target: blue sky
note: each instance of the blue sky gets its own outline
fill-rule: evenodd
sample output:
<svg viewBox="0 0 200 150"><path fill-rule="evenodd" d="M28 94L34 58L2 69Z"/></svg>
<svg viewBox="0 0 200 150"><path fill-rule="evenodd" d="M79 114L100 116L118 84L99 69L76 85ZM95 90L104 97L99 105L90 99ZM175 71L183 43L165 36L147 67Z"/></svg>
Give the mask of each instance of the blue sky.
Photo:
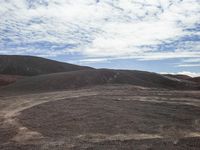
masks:
<svg viewBox="0 0 200 150"><path fill-rule="evenodd" d="M200 0L0 0L0 54L34 55L77 64L93 66L99 68L112 68L145 70L156 72L178 73L187 74L194 76L200 75Z"/></svg>

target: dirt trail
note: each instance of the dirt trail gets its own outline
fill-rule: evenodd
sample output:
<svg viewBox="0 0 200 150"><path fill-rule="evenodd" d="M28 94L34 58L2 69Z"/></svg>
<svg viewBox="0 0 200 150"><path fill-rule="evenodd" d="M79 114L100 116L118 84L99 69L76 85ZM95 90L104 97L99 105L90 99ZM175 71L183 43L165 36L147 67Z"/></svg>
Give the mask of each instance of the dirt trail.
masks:
<svg viewBox="0 0 200 150"><path fill-rule="evenodd" d="M63 92L55 92L51 93L35 94L27 95L12 97L7 97L3 99L7 104L7 107L3 108L0 112L0 118L4 120L3 123L1 123L3 127L10 126L10 125L16 127L18 132L17 135L11 140L18 142L23 143L29 140L44 138L41 133L34 131L31 130L26 127L22 126L16 118L16 116L20 114L20 112L24 110L32 107L38 105L52 101L55 101L70 98L74 98L88 96L93 96L98 94L95 92L85 91L79 92L81 91L65 91Z"/></svg>
<svg viewBox="0 0 200 150"><path fill-rule="evenodd" d="M25 144L30 141L38 140L42 141L47 139L41 133L32 130L24 126L16 119L19 114L24 110L31 108L31 107L54 101L63 100L73 98L93 96L97 96L101 97L112 96L112 99L119 101L130 101L128 100L137 101L142 101L152 103L166 103L171 104L190 105L200 107L200 100L197 98L172 97L169 97L174 93L164 92L162 90L159 96L159 92L154 95L143 96L139 95L140 96L123 93L117 92L117 90L114 92L110 90L106 90L82 89L83 90L70 91L54 92L35 94L24 95L18 96L13 96L0 98L0 126L7 127L11 126L16 127L17 133L11 140L18 143ZM158 139L162 139L166 137L160 134L145 134L141 133L123 134L112 134L114 135L95 133L97 134L92 134L88 133L74 137L76 139L80 141L86 141L94 143L105 141L113 141L117 140L121 141L132 140ZM200 132L188 132L182 136L185 137L200 137ZM200 124L200 120L197 120L196 123L198 125ZM111 92L115 94L114 95L110 95ZM52 141L48 141L49 145Z"/></svg>

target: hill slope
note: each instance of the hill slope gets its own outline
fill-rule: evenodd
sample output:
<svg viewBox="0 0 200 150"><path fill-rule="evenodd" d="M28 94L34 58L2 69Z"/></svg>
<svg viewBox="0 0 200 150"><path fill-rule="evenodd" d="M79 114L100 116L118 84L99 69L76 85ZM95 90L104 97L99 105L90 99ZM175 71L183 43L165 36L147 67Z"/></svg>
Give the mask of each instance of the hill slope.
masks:
<svg viewBox="0 0 200 150"><path fill-rule="evenodd" d="M171 77L179 80L182 80L196 82L198 85L200 82L200 77L191 77L187 75L178 75L180 74L175 75L169 74L165 74L165 76L171 78Z"/></svg>
<svg viewBox="0 0 200 150"><path fill-rule="evenodd" d="M118 70L100 69L96 69L92 70L83 70L70 72L49 74L31 77L21 80L19 80L15 83L7 86L2 90L17 92L37 92L56 91L68 89L74 89L83 87L100 85L109 84L127 84L140 86L147 87L164 88L171 89L196 89L197 85L194 82L181 80L172 79L159 74L141 71Z"/></svg>
<svg viewBox="0 0 200 150"><path fill-rule="evenodd" d="M16 75L29 76L45 74L61 72L65 72L72 71L87 69L92 69L89 67L87 67L75 65L72 64L59 62L43 58L30 56L26 56L10 55L0 55L0 74Z"/></svg>
<svg viewBox="0 0 200 150"><path fill-rule="evenodd" d="M195 77L189 80L199 83L200 83L200 77Z"/></svg>
<svg viewBox="0 0 200 150"><path fill-rule="evenodd" d="M193 78L187 75L177 74L176 75L174 74L165 74L165 76L179 79L184 80L189 80Z"/></svg>
<svg viewBox="0 0 200 150"><path fill-rule="evenodd" d="M11 75L4 75L0 74L0 86L5 86L12 83L16 82L16 80L24 78L23 76Z"/></svg>

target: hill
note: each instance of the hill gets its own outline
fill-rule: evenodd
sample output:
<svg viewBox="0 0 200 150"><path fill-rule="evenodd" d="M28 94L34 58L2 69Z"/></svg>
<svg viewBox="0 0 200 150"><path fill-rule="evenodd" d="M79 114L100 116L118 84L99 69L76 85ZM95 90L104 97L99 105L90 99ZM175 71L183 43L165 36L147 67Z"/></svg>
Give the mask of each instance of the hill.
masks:
<svg viewBox="0 0 200 150"><path fill-rule="evenodd" d="M45 74L63 72L73 71L87 69L93 69L89 67L75 65L67 63L60 62L43 58L32 56L28 56L10 55L0 55L0 74L16 75L27 76L31 76Z"/></svg>
<svg viewBox="0 0 200 150"><path fill-rule="evenodd" d="M189 80L193 78L187 75L178 74L174 75L176 74L165 74L165 76L170 77L171 77L183 80Z"/></svg>
<svg viewBox="0 0 200 150"><path fill-rule="evenodd" d="M173 78L169 78L159 74L149 72L141 71L120 70L98 69L92 70L83 70L68 72L43 75L31 77L21 80L19 80L15 83L7 86L2 90L17 92L40 92L53 91L66 90L66 89L70 90L84 87L100 85L111 84L127 84L146 87L162 88L173 89L196 89L197 85L194 82L182 80L177 80Z"/></svg>
<svg viewBox="0 0 200 150"><path fill-rule="evenodd" d="M187 75L181 75L179 74L175 75L169 74L165 74L166 77L172 78L180 80L190 81L195 82L198 84L200 83L200 77L191 77Z"/></svg>
<svg viewBox="0 0 200 150"><path fill-rule="evenodd" d="M189 80L199 83L200 83L200 77L195 77Z"/></svg>

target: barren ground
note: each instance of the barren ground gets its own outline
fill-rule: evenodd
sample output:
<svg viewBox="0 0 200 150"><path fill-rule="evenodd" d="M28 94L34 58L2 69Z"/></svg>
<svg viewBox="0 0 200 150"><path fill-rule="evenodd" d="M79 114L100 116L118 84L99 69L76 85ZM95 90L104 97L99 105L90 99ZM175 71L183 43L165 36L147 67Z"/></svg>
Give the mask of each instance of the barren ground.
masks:
<svg viewBox="0 0 200 150"><path fill-rule="evenodd" d="M108 85L106 86L98 86L91 88L78 90L57 92L41 93L13 96L7 96L1 95L0 100L0 149L5 150L25 150L29 149L42 150L78 150L82 149L93 150L100 150L104 149L115 150L127 149L134 150L200 150L200 91L179 91L163 90L125 85Z"/></svg>

